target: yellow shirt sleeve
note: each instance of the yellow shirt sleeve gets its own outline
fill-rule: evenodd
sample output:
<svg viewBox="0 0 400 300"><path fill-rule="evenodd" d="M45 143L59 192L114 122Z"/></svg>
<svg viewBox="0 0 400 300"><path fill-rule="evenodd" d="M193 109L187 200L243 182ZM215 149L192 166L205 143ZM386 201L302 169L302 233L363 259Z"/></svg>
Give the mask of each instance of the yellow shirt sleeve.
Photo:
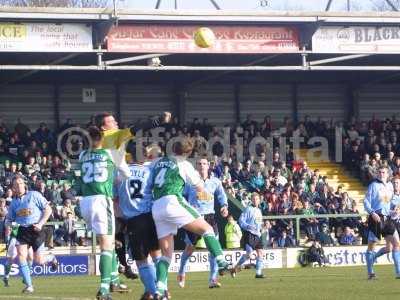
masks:
<svg viewBox="0 0 400 300"><path fill-rule="evenodd" d="M118 149L122 146L121 145L125 143L134 137L131 132L129 128L124 129L116 129L103 131L103 139L102 148L107 149Z"/></svg>

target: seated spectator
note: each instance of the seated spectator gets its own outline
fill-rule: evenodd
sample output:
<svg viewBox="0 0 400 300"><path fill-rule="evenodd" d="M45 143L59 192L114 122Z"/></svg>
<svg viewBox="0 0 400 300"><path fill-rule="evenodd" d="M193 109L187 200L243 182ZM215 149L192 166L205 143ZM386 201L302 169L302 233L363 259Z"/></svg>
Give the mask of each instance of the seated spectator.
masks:
<svg viewBox="0 0 400 300"><path fill-rule="evenodd" d="M6 217L8 213L8 209L6 205L6 199L4 198L0 198L0 240L3 241L4 241L4 227L5 217Z"/></svg>
<svg viewBox="0 0 400 300"><path fill-rule="evenodd" d="M310 202L308 200L304 200L303 203L304 206L300 213L303 215L310 216L310 218L302 219L302 226L306 233L309 238L313 238L315 235L319 230L318 225L318 221L317 219L312 217L314 214L314 210L312 206L310 206Z"/></svg>
<svg viewBox="0 0 400 300"><path fill-rule="evenodd" d="M42 180L37 180L34 190L40 192L49 202L51 197L50 191L47 187L44 181Z"/></svg>
<svg viewBox="0 0 400 300"><path fill-rule="evenodd" d="M271 248L274 242L274 240L276 236L276 231L274 230L272 225L270 221L266 220L263 223L263 225L261 231L261 237L263 248L264 249L266 249Z"/></svg>
<svg viewBox="0 0 400 300"><path fill-rule="evenodd" d="M327 224L323 224L321 227L321 231L317 232L315 236L315 240L319 242L322 246L332 246L336 243L335 242L330 234L329 229Z"/></svg>
<svg viewBox="0 0 400 300"><path fill-rule="evenodd" d="M295 246L295 244L292 238L293 237L288 236L286 230L284 230L280 233L282 234L276 239L276 246L280 248L293 247Z"/></svg>
<svg viewBox="0 0 400 300"><path fill-rule="evenodd" d="M50 170L50 174L52 178L57 180L64 179L65 179L66 175L66 166L63 165L59 156L54 156L52 163L51 169Z"/></svg>
<svg viewBox="0 0 400 300"><path fill-rule="evenodd" d="M74 219L75 217L74 210L72 206L71 201L70 199L65 199L63 203L63 207L61 209L61 215L63 220L67 219L68 217L68 213L71 213Z"/></svg>
<svg viewBox="0 0 400 300"><path fill-rule="evenodd" d="M281 175L281 170L278 168L274 168L272 181L276 183L278 185L282 187L286 185L288 181L287 180L284 176Z"/></svg>
<svg viewBox="0 0 400 300"><path fill-rule="evenodd" d="M29 177L32 173L36 172L40 172L40 168L39 164L36 163L35 158L36 157L30 156L29 156L27 164L25 166L24 170L24 174Z"/></svg>
<svg viewBox="0 0 400 300"><path fill-rule="evenodd" d="M225 165L224 168L224 170L221 181L222 181L222 183L225 187L230 186L232 185L231 178L230 170L229 169L229 165Z"/></svg>
<svg viewBox="0 0 400 300"><path fill-rule="evenodd" d="M70 183L66 182L63 184L63 188L61 192L61 197L63 201L67 200L68 198L74 204L75 204L77 200L76 197L76 191L72 188L71 187Z"/></svg>
<svg viewBox="0 0 400 300"><path fill-rule="evenodd" d="M252 192L256 192L260 193L264 188L264 178L261 173L260 169L257 166L257 169L253 171L249 181L250 191Z"/></svg>
<svg viewBox="0 0 400 300"><path fill-rule="evenodd" d="M356 243L357 242L355 237L350 228L351 227L346 226L342 235L340 236L339 240L339 244L342 245L355 245Z"/></svg>
<svg viewBox="0 0 400 300"><path fill-rule="evenodd" d="M349 197L347 192L343 192L342 195L341 201L345 210L347 210L351 211L356 204L354 200Z"/></svg>

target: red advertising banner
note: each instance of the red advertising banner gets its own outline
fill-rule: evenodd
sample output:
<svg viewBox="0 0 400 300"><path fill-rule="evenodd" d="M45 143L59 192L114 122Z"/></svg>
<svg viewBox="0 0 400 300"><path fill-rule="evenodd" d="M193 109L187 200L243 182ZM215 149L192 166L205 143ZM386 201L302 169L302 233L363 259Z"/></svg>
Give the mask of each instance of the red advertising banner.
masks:
<svg viewBox="0 0 400 300"><path fill-rule="evenodd" d="M291 53L299 51L299 37L298 30L293 27L273 27L251 26L209 26L213 31L216 37L216 41L212 47L206 48L200 48L194 42L193 35L198 26L186 25L120 25L111 29L106 37L107 41L107 50L111 52L155 53Z"/></svg>

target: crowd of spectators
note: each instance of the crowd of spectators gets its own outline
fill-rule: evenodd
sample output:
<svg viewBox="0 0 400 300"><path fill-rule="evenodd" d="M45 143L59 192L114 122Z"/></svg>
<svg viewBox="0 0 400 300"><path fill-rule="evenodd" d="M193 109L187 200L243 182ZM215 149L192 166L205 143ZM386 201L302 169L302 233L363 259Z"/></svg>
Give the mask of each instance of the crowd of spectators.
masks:
<svg viewBox="0 0 400 300"><path fill-rule="evenodd" d="M211 125L206 117L202 120L196 118L191 122L182 126L176 117L166 127L158 143L165 149L167 143L172 137L183 136L193 138L195 146L192 158L196 158L209 150L212 173L221 179L230 197L245 207L250 204L251 193L258 193L261 197L261 209L264 216L302 214L310 217L301 221L301 231L309 239L316 239L326 244L353 244L358 242L354 232L362 237L365 227L359 218L336 219L316 218L315 214L325 214L358 213L356 204L340 186L335 190L328 185L326 177L320 175L319 170L311 170L305 161L297 161L289 143L285 147L284 158L279 150L282 137L290 137L295 134L305 139L304 146L309 138L315 136L323 136L333 142L335 135L335 123L321 120L312 121L307 115L304 120L295 125L287 117L277 127L268 116L261 122L256 122L250 114L243 123L232 126L219 127ZM13 174L24 175L30 188L41 192L54 208L51 220L64 222L60 227L48 226L48 231L55 237L48 241L48 246L68 244L84 243L83 237L78 238L75 224L79 219L79 190L74 185L74 173L68 161L63 161L57 152L56 141L59 133L75 125L70 118L56 131L50 130L43 122L34 132L19 119L13 128L7 127L0 118L0 225L6 213L12 194L10 184ZM343 144L344 164L367 181L373 178L376 165L385 164L391 167L393 173L399 172L400 164L399 152L400 146L397 142L400 126L395 119L379 121L374 118L369 122L358 122L354 120L344 129ZM265 247L293 246L297 244L294 220L290 219L264 221L263 238ZM218 138L223 139L229 134L229 149L224 149L223 142L217 142L208 150L206 141ZM265 143L256 145L255 153L251 153L251 144L252 138L271 138ZM150 132L143 132L144 137L152 136ZM243 160L238 157L238 153L243 153ZM83 126L91 125L92 121Z"/></svg>
<svg viewBox="0 0 400 300"><path fill-rule="evenodd" d="M53 210L49 221L60 221L64 224L60 226L48 225L45 229L47 237L46 241L46 245L50 247L58 245L73 245L85 243L83 237L78 238L75 223L79 219L78 192L71 186L75 180L74 173L68 161L63 161L56 151L56 141L57 133L50 130L45 123L41 123L38 129L34 132L18 118L16 125L12 128L7 127L0 118L0 241L4 232L4 220L8 210L7 208L11 202L12 198L11 179L18 174L24 177L30 190L35 190L40 192L49 202ZM69 119L62 127L73 126Z"/></svg>
<svg viewBox="0 0 400 300"><path fill-rule="evenodd" d="M388 167L390 177L399 174L400 170L400 120L396 120L396 116L382 120L378 119L374 116L369 122L361 122L354 118L351 121L348 126L345 127L343 143L343 151L344 163L348 169L356 175L360 177L363 182L367 183L376 177L378 167L383 166Z"/></svg>

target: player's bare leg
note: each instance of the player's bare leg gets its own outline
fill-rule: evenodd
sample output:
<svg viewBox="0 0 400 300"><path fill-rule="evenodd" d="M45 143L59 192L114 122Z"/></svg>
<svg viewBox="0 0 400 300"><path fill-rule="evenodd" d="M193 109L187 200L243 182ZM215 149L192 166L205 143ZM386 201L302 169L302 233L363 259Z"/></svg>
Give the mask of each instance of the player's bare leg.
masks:
<svg viewBox="0 0 400 300"><path fill-rule="evenodd" d="M255 278L260 279L265 278L265 274L264 276L262 269L263 271L263 265L264 267L263 260L264 253L263 249L256 249L257 256L256 261L256 273Z"/></svg>
<svg viewBox="0 0 400 300"><path fill-rule="evenodd" d="M220 243L216 237L213 228L202 218L197 218L196 220L182 227L185 228L184 229L202 236L209 252L216 258L219 270L220 275L223 275L229 268L229 264L225 261Z"/></svg>
<svg viewBox="0 0 400 300"><path fill-rule="evenodd" d="M181 258L180 267L177 277L177 279L179 287L184 288L185 284L185 268L187 259L193 254L194 250L194 246L189 244L187 244L185 248Z"/></svg>

